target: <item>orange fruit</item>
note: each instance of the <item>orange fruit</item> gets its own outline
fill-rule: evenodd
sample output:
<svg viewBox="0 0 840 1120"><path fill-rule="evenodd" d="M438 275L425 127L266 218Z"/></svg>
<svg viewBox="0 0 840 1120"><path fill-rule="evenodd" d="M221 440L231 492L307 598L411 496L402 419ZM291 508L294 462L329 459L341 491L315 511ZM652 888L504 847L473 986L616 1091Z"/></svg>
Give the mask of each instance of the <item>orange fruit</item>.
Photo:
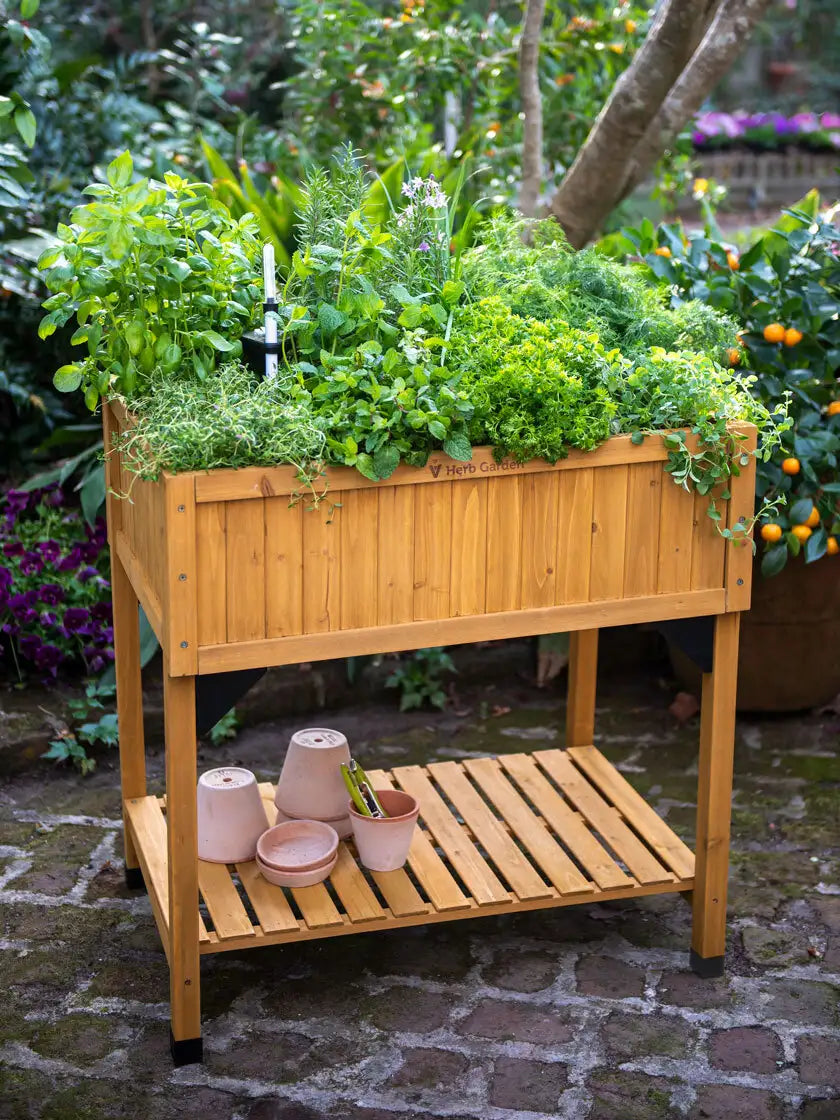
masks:
<svg viewBox="0 0 840 1120"><path fill-rule="evenodd" d="M791 532L802 544L812 535L812 529L808 526L804 524L800 524L792 527Z"/></svg>
<svg viewBox="0 0 840 1120"><path fill-rule="evenodd" d="M625 30L627 34L632 34L636 31L637 27L636 21L628 18L625 22Z"/></svg>
<svg viewBox="0 0 840 1120"><path fill-rule="evenodd" d="M728 349L728 359L730 367L734 367L739 365L741 361L741 351L736 347Z"/></svg>
<svg viewBox="0 0 840 1120"><path fill-rule="evenodd" d="M827 411L828 416L834 416L840 414L840 400L833 400L829 405Z"/></svg>
<svg viewBox="0 0 840 1120"><path fill-rule="evenodd" d="M784 332L784 345L787 347L792 347L798 344L802 340L803 336L802 332L795 328L791 327Z"/></svg>
<svg viewBox="0 0 840 1120"><path fill-rule="evenodd" d="M785 328L779 323L775 322L766 326L763 331L763 336L766 341L773 343L782 342L785 337Z"/></svg>
<svg viewBox="0 0 840 1120"><path fill-rule="evenodd" d="M797 474L800 472L801 466L799 460L794 457L789 457L784 460L782 464L782 469L784 473L792 476Z"/></svg>
<svg viewBox="0 0 840 1120"><path fill-rule="evenodd" d="M837 555L840 551L840 544L835 536L829 536L827 540L827 545L826 550L828 555Z"/></svg>
<svg viewBox="0 0 840 1120"><path fill-rule="evenodd" d="M772 543L778 542L781 538L782 534L782 530L781 526L775 523L766 523L761 528L760 534L763 540Z"/></svg>
<svg viewBox="0 0 840 1120"><path fill-rule="evenodd" d="M805 521L804 524L813 529L819 525L821 520L819 512L816 507L813 507L811 512Z"/></svg>
<svg viewBox="0 0 840 1120"><path fill-rule="evenodd" d="M739 255L732 251L728 251L726 257L730 270L738 270L740 265Z"/></svg>
<svg viewBox="0 0 840 1120"><path fill-rule="evenodd" d="M671 250L667 247L662 246L655 249L655 255L661 256L667 258L671 258Z"/></svg>

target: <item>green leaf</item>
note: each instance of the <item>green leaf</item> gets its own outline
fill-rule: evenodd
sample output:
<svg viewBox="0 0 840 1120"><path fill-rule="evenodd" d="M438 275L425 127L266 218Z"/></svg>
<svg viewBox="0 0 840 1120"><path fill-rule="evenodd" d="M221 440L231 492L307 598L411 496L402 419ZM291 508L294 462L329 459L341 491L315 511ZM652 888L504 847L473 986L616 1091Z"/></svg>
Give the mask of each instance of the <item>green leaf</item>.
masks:
<svg viewBox="0 0 840 1120"><path fill-rule="evenodd" d="M790 507L789 516L792 524L801 524L806 522L812 511L813 507L813 500L809 497L804 497L799 499Z"/></svg>
<svg viewBox="0 0 840 1120"><path fill-rule="evenodd" d="M109 164L106 175L108 182L114 189L123 189L130 184L133 173L133 161L130 153L126 150Z"/></svg>
<svg viewBox="0 0 840 1120"><path fill-rule="evenodd" d="M322 330L328 334L333 334L345 323L346 315L331 304L323 303L318 306L317 318Z"/></svg>
<svg viewBox="0 0 840 1120"><path fill-rule="evenodd" d="M80 387L82 379L82 367L76 364L68 364L60 367L55 373L53 379L54 387L59 391L65 393L72 392Z"/></svg>
<svg viewBox="0 0 840 1120"><path fill-rule="evenodd" d="M356 458L355 465L359 472L365 477L374 481L378 481L378 476L374 464L373 458L369 455L365 453L361 453Z"/></svg>
<svg viewBox="0 0 840 1120"><path fill-rule="evenodd" d="M788 550L786 545L782 544L777 544L766 551L762 557L761 570L763 576L768 577L778 574L786 565L788 557Z"/></svg>
<svg viewBox="0 0 840 1120"><path fill-rule="evenodd" d="M164 266L167 272L177 281L181 283L191 275L191 270L189 265L184 261L173 259L168 259Z"/></svg>
<svg viewBox="0 0 840 1120"><path fill-rule="evenodd" d="M805 543L804 551L805 563L811 563L821 558L826 553L828 536L824 527L820 526L812 534Z"/></svg>
<svg viewBox="0 0 840 1120"><path fill-rule="evenodd" d="M392 445L386 445L376 451L373 457L374 468L379 479L385 479L391 476L399 464L400 458L400 454L398 449Z"/></svg>
<svg viewBox="0 0 840 1120"><path fill-rule="evenodd" d="M443 447L444 452L455 460L469 462L472 457L472 447L469 440L465 434L454 434L444 440Z"/></svg>
<svg viewBox="0 0 840 1120"><path fill-rule="evenodd" d="M13 120L18 133L25 144L31 149L35 142L37 125L35 116L29 108L24 106L19 106L15 109Z"/></svg>
<svg viewBox="0 0 840 1120"><path fill-rule="evenodd" d="M24 20L29 20L37 13L39 6L40 0L21 0L20 11L21 18Z"/></svg>
<svg viewBox="0 0 840 1120"><path fill-rule="evenodd" d="M451 306L457 303L466 290L464 282L459 281L447 280L444 284L441 293L441 298L447 306Z"/></svg>
<svg viewBox="0 0 840 1120"><path fill-rule="evenodd" d="M418 304L412 304L404 308L398 319L398 324L408 329L412 329L418 326L423 316L423 312L422 307Z"/></svg>
<svg viewBox="0 0 840 1120"><path fill-rule="evenodd" d="M431 435L437 439L442 441L446 439L447 432L445 426L438 420L433 420L429 422L428 428Z"/></svg>
<svg viewBox="0 0 840 1120"><path fill-rule="evenodd" d="M0 96L0 119L9 116L13 111L16 103L10 98L6 96Z"/></svg>
<svg viewBox="0 0 840 1120"><path fill-rule="evenodd" d="M202 331L200 337L207 342L216 350L220 352L226 353L235 349L235 344L218 333L212 330Z"/></svg>
<svg viewBox="0 0 840 1120"><path fill-rule="evenodd" d="M631 435L631 443L635 445L639 445L643 444L645 438L644 433L638 431L634 431Z"/></svg>

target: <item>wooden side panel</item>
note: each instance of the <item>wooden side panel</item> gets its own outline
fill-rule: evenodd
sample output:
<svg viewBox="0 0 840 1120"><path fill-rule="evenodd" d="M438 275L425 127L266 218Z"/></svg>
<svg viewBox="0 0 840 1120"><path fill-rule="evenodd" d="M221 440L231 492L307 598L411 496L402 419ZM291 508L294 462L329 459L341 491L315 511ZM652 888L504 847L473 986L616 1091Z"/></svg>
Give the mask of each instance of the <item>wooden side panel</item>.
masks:
<svg viewBox="0 0 840 1120"><path fill-rule="evenodd" d="M163 489L165 500L165 552L162 558L165 578L163 600L165 614L164 623L169 670L173 676L192 675L197 672L198 662L196 524L196 504L194 500L194 486L191 476L176 475L165 477Z"/></svg>
<svg viewBox="0 0 840 1120"><path fill-rule="evenodd" d="M290 507L287 497L265 499L264 504L265 532L265 591L266 637L277 637L302 634L303 630L303 556L302 521L305 514L303 502L299 501Z"/></svg>
<svg viewBox="0 0 840 1120"><path fill-rule="evenodd" d="M504 477L493 480L488 489L486 575L486 612L491 613L518 609L520 604L520 574L522 558L522 479L515 477Z"/></svg>
<svg viewBox="0 0 840 1120"><path fill-rule="evenodd" d="M549 606L555 603L556 583L559 484L559 473L528 475L519 480L522 488L522 523L520 604L522 608Z"/></svg>
<svg viewBox="0 0 840 1120"><path fill-rule="evenodd" d="M693 495L675 484L670 475L664 474L663 478L660 516L657 590L661 595L686 590L690 587L691 573L694 512Z"/></svg>
<svg viewBox="0 0 840 1120"><path fill-rule="evenodd" d="M488 486L494 485L485 480L471 480L452 484L452 541L450 614L454 617L485 613L486 586Z"/></svg>
<svg viewBox="0 0 840 1120"><path fill-rule="evenodd" d="M226 566L226 503L202 503L196 509L197 608L198 616L198 645L211 645L227 641Z"/></svg>
<svg viewBox="0 0 840 1120"><path fill-rule="evenodd" d="M375 490L346 491L342 496L340 523L340 627L344 629L377 625L378 546L379 493Z"/></svg>
<svg viewBox="0 0 840 1120"><path fill-rule="evenodd" d="M340 620L340 589L338 575L338 561L340 546L340 509L331 510L327 501L323 501L316 509L305 509L302 516L303 534L303 633L321 633L338 629Z"/></svg>
<svg viewBox="0 0 840 1120"><path fill-rule="evenodd" d="M227 642L249 641L265 637L265 560L264 501L241 503L228 503L226 543L227 595Z"/></svg>
<svg viewBox="0 0 840 1120"><path fill-rule="evenodd" d="M707 515L711 497L694 494L693 534L691 568L691 590L702 590L722 587L724 579L725 540L719 533L716 522ZM722 516L722 525L727 513L727 504L718 499L716 505Z"/></svg>
<svg viewBox="0 0 840 1120"><path fill-rule="evenodd" d="M657 590L657 563L659 543L659 520L663 479L668 482L660 462L629 467L628 481L624 581L624 596L638 596L655 594Z"/></svg>
<svg viewBox="0 0 840 1120"><path fill-rule="evenodd" d="M592 548L590 570L590 600L621 598L623 594L625 542L627 511L628 468L624 466L612 466L595 471L594 487Z"/></svg>
<svg viewBox="0 0 840 1120"><path fill-rule="evenodd" d="M379 492L377 593L378 599L378 622L380 626L410 622L413 620L414 573L414 486L387 486Z"/></svg>
<svg viewBox="0 0 840 1120"><path fill-rule="evenodd" d="M750 426L742 448L747 457L746 463L742 464L740 475L731 479L731 499L729 503L727 525L734 531L739 524L749 523L754 513L756 462L753 452L756 446L757 434L755 427ZM749 609L751 600L751 585L753 565L752 551L748 542L728 544L726 548L726 611L740 611Z"/></svg>
<svg viewBox="0 0 840 1120"><path fill-rule="evenodd" d="M414 582L414 621L446 618L450 614L452 489L457 483L442 483L437 485L417 487L415 498Z"/></svg>
<svg viewBox="0 0 840 1120"><path fill-rule="evenodd" d="M594 472L591 468L563 472L559 480L558 527L557 541L556 604L581 603L589 600L594 482Z"/></svg>

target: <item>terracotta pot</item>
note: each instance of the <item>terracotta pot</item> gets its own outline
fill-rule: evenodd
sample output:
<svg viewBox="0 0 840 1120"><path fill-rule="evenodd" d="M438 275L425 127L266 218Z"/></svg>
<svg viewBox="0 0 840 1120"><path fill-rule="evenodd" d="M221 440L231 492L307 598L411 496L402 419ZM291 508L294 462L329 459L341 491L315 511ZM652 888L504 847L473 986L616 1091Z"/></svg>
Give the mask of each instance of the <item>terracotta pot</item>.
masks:
<svg viewBox="0 0 840 1120"><path fill-rule="evenodd" d="M268 827L268 823L257 783L253 773L245 768L227 767L208 771L200 776L197 789L198 855L200 859L211 862L224 863L248 862L254 859L258 840Z"/></svg>
<svg viewBox="0 0 840 1120"><path fill-rule="evenodd" d="M826 557L807 566L801 558L788 563L781 573L769 578L761 577L758 561L754 569L751 611L742 614L737 705L740 711L773 712L792 712L818 707L827 703L840 693L840 558ZM694 664L672 647L672 664L677 675L688 689L699 696L700 675Z"/></svg>
<svg viewBox="0 0 840 1120"><path fill-rule="evenodd" d="M333 861L337 852L339 837L335 830L323 822L311 820L285 822L270 828L261 835L257 844L257 855L262 863L281 871L302 872L313 870Z"/></svg>
<svg viewBox="0 0 840 1120"><path fill-rule="evenodd" d="M266 864L257 856L256 862L262 876L269 882L275 885L293 888L300 888L315 885L325 880L329 875L335 866L338 856L337 852L329 862L309 871L294 872L273 868Z"/></svg>
<svg viewBox="0 0 840 1120"><path fill-rule="evenodd" d="M374 871L391 871L402 867L406 862L419 812L419 805L416 799L404 792L392 790L375 790L377 796L388 817L380 818L367 817L357 812L353 804L349 802L349 810L353 833L360 861L364 867Z"/></svg>
<svg viewBox="0 0 840 1120"><path fill-rule="evenodd" d="M350 753L346 737L338 731L321 728L311 728L298 731L293 734L275 792L275 804L278 810L278 823L282 820L318 820L328 823L343 837L350 836L351 828L347 812L347 792L340 770L341 763L349 763Z"/></svg>

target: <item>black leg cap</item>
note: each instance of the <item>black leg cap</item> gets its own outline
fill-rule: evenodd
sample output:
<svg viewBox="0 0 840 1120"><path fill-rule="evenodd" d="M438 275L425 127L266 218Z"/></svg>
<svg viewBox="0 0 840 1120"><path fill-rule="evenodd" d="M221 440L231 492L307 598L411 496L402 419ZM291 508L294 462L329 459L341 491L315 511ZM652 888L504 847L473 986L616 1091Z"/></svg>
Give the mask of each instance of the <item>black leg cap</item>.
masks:
<svg viewBox="0 0 840 1120"><path fill-rule="evenodd" d="M170 1027L170 1048L173 1062L176 1067L203 1062L203 1046L201 1037L183 1040L175 1040Z"/></svg>
<svg viewBox="0 0 840 1120"><path fill-rule="evenodd" d="M690 966L693 972L703 979L721 978L724 974L724 961L725 959L723 955L705 958L696 953L695 949L690 949Z"/></svg>
<svg viewBox="0 0 840 1120"><path fill-rule="evenodd" d="M125 876L125 883L127 888L133 890L146 890L146 885L143 876L141 867L130 867L126 866L124 870Z"/></svg>

